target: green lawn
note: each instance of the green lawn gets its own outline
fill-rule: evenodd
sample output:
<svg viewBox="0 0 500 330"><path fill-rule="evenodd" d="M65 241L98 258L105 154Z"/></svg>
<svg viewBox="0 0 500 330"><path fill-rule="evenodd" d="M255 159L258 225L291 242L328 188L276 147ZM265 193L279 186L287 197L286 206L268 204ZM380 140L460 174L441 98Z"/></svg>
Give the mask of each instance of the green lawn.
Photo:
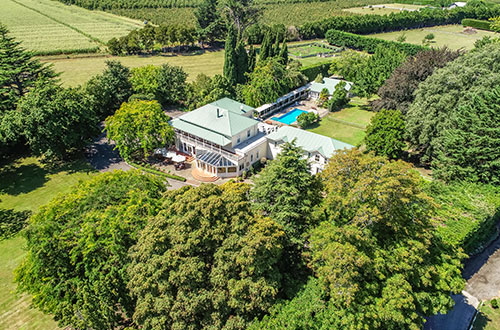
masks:
<svg viewBox="0 0 500 330"><path fill-rule="evenodd" d="M368 100L365 98L354 97L347 107L337 112L331 113L321 119L320 123L308 129L310 131L319 134L331 137L338 140L351 144L355 146L361 144L365 135L365 131L364 127L369 124L371 118L374 114L374 112L368 111Z"/></svg>
<svg viewBox="0 0 500 330"><path fill-rule="evenodd" d="M155 65L161 65L165 63L178 66L182 66L189 76L188 81L194 80L199 73L203 73L212 76L216 74L222 74L224 55L224 51L208 51L202 54L194 55L176 55L154 56L125 56L121 57L111 56L65 56L41 57L42 62L53 64L54 71L62 73L60 77L64 85L69 86L74 86L85 83L93 76L99 74L104 70L106 61L111 60L119 60L121 63L130 68L152 64Z"/></svg>
<svg viewBox="0 0 500 330"><path fill-rule="evenodd" d="M492 308L489 301L482 304L480 309L472 328L474 330L495 330L500 329L500 308L494 309Z"/></svg>
<svg viewBox="0 0 500 330"><path fill-rule="evenodd" d="M494 32L478 30L476 34L463 34L464 27L460 25L446 25L444 26L438 26L419 29L401 31L384 33L369 35L372 37L395 41L399 37L402 35L406 35L406 42L421 45L424 38L427 34L431 33L435 35L435 38L429 46L438 47L447 46L452 49L461 49L459 48L472 49L474 46L474 42L485 36L495 36Z"/></svg>
<svg viewBox="0 0 500 330"><path fill-rule="evenodd" d="M28 157L18 159L0 167L0 208L12 208L19 211L24 210L30 210L34 212L42 205L50 201L54 196L68 191L70 187L79 181L87 179L96 173L91 168L85 160L80 160L61 167L50 168L39 163L36 158ZM30 297L26 295L20 295L16 293L16 287L13 281L13 272L25 254L24 247L25 243L23 237L19 235L11 239L0 241L0 329L4 330L11 329L42 330L57 329L57 325L50 316L30 307Z"/></svg>

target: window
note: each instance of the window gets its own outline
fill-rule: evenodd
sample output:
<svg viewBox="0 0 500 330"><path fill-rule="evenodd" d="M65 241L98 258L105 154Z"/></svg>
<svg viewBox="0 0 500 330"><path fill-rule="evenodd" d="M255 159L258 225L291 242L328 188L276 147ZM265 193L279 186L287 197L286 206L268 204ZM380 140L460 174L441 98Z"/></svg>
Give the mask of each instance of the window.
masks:
<svg viewBox="0 0 500 330"><path fill-rule="evenodd" d="M256 156L256 158L259 158L259 151L257 151Z"/></svg>
<svg viewBox="0 0 500 330"><path fill-rule="evenodd" d="M253 153L250 158L251 160L252 163L253 161L253 157L254 159L253 155Z"/></svg>
<svg viewBox="0 0 500 330"><path fill-rule="evenodd" d="M315 159L318 163L320 161L320 157L321 156L317 155L316 154Z"/></svg>
<svg viewBox="0 0 500 330"><path fill-rule="evenodd" d="M242 165L239 165L239 169L240 171L243 170L244 166L244 164L240 164Z"/></svg>
<svg viewBox="0 0 500 330"><path fill-rule="evenodd" d="M241 140L240 141L240 137L238 137L237 142L239 144Z"/></svg>
<svg viewBox="0 0 500 330"><path fill-rule="evenodd" d="M250 133L251 134L249 129L248 131L247 129L247 137L250 137Z"/></svg>

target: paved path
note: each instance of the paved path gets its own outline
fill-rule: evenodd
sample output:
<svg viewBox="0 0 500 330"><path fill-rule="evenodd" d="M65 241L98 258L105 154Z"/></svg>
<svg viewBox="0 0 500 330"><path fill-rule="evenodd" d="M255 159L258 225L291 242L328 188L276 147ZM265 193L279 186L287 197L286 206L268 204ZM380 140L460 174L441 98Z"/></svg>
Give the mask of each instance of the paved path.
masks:
<svg viewBox="0 0 500 330"><path fill-rule="evenodd" d="M105 133L103 132L94 142L94 143L87 148L86 155L90 163L93 167L101 172L106 172L116 170L122 170L126 171L132 169L119 155L118 151L114 149L115 145L109 143ZM103 128L102 124L100 128Z"/></svg>
<svg viewBox="0 0 500 330"><path fill-rule="evenodd" d="M467 330L475 314L480 301L490 299L500 295L500 235L481 253L472 257L465 262L465 266L463 272L463 276L467 281L466 287L462 294L452 296L456 304L454 308L445 315L436 315L428 318L423 328L427 330Z"/></svg>

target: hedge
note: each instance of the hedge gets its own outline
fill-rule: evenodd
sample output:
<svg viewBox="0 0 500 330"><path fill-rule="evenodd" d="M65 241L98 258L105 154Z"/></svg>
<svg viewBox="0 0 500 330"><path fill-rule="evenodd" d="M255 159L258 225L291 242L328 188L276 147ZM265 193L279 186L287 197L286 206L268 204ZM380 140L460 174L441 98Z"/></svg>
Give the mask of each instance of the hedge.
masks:
<svg viewBox="0 0 500 330"><path fill-rule="evenodd" d="M374 53L378 45L383 45L386 47L394 47L410 56L414 55L421 51L428 49L427 47L412 44L393 41L389 41L355 34L336 30L329 30L326 34L326 38L329 43L336 46L345 47L353 49L365 51L369 53Z"/></svg>
<svg viewBox="0 0 500 330"><path fill-rule="evenodd" d="M156 175L167 177L176 180L180 181L185 182L187 179L183 177L158 170L151 167L147 167L143 165L133 162L129 160L126 160L127 163L133 167L142 170L142 171Z"/></svg>
<svg viewBox="0 0 500 330"><path fill-rule="evenodd" d="M471 27L483 30L493 31L491 29L491 22L482 20L472 19L463 19L462 22L461 22L464 27Z"/></svg>
<svg viewBox="0 0 500 330"><path fill-rule="evenodd" d="M500 15L500 5L490 7L486 7L474 8L466 7L447 10L425 8L419 11L405 11L398 13L393 13L386 15L360 15L336 16L316 22L309 22L304 24L298 28L302 39L324 38L328 30L338 30L358 34L367 34L420 28L439 25L454 24L459 24L462 20L467 18L476 19L486 19Z"/></svg>
<svg viewBox="0 0 500 330"><path fill-rule="evenodd" d="M0 240L6 239L11 237L15 235L27 225L28 219L31 215L31 211L23 211L19 212L11 209L0 209Z"/></svg>
<svg viewBox="0 0 500 330"><path fill-rule="evenodd" d="M329 62L322 62L307 66L304 66L300 68L300 72L305 75L308 79L308 81L312 81L316 78L318 74L322 74L324 76L328 76L328 72L331 65L331 61L327 61Z"/></svg>

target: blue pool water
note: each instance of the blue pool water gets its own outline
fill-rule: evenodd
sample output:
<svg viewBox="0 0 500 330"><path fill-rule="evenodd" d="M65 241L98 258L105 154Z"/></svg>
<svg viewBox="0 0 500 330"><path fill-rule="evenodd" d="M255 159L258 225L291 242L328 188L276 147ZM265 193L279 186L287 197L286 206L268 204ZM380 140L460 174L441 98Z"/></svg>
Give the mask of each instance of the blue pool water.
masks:
<svg viewBox="0 0 500 330"><path fill-rule="evenodd" d="M270 119L289 125L295 122L296 121L298 116L303 113L307 113L308 112L303 110L296 108L291 111L279 117L273 117Z"/></svg>

